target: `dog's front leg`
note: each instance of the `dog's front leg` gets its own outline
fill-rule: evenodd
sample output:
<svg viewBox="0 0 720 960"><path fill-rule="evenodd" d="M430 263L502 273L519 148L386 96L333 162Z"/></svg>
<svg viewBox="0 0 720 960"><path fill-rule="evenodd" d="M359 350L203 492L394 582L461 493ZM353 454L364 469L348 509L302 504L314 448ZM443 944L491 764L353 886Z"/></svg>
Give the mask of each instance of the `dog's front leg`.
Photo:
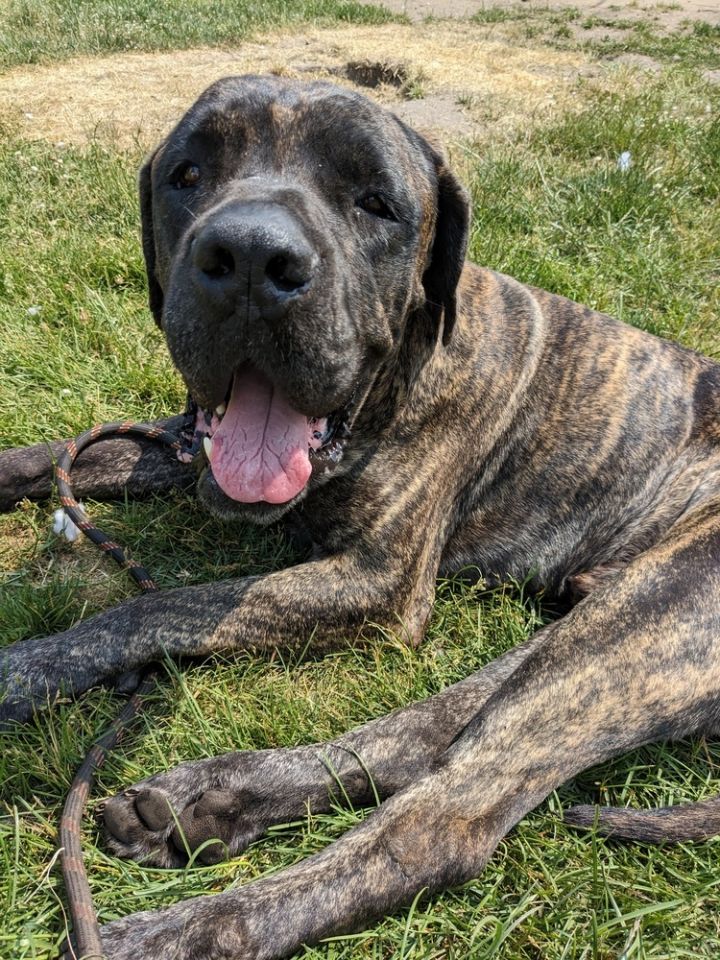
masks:
<svg viewBox="0 0 720 960"><path fill-rule="evenodd" d="M100 500L121 498L126 494L132 498L138 498L176 488L182 489L191 486L195 480L195 474L170 451L159 444L128 436L104 439L87 448L78 457L72 473L73 491L78 498L89 497ZM0 452L0 511L10 510L22 499L40 500L48 498L52 491L54 464L64 448L64 440L51 443L11 449ZM179 433L185 421L183 415L151 422L172 433Z"/></svg>
<svg viewBox="0 0 720 960"><path fill-rule="evenodd" d="M215 862L238 854L272 825L302 818L310 808L313 812L328 811L338 796L362 805L391 795L427 775L435 767L451 742L517 667L544 639L541 631L520 646L510 650L478 672L422 702L415 703L359 727L330 742L284 749L238 751L207 759L189 761L134 785L104 803L105 826L111 847L119 855L162 867L183 866L193 850L201 862Z"/></svg>
<svg viewBox="0 0 720 960"><path fill-rule="evenodd" d="M388 800L362 824L318 854L282 872L218 896L198 898L155 913L138 914L104 927L104 946L109 960L124 960L141 955L150 960L171 954L179 960L213 956L237 960L290 956L302 944L364 927L372 920L409 903L423 889L431 892L476 876L507 831L552 790L582 769L640 744L716 727L720 702L720 651L717 640L720 618L720 524L716 504L700 510L648 554L635 560L612 584L598 590L561 621L543 630L542 640L481 709L430 774Z"/></svg>
<svg viewBox="0 0 720 960"><path fill-rule="evenodd" d="M366 552L350 551L263 576L172 590L136 597L54 636L23 641L0 651L0 719L27 719L34 709L47 705L59 691L74 695L126 671L167 656L202 656L222 651L242 650L265 651L274 647L301 648L311 641L315 649L329 648L358 631L367 620L419 639L432 606L435 567L418 569L419 561L406 570L404 555L394 558L385 550L382 559Z"/></svg>

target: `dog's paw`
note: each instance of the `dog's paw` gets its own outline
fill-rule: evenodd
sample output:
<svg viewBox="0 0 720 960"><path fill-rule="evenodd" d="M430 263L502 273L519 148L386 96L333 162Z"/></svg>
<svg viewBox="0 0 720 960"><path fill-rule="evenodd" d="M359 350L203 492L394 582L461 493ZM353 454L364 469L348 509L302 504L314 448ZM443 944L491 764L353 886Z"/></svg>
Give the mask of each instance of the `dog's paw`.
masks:
<svg viewBox="0 0 720 960"><path fill-rule="evenodd" d="M269 822L262 802L248 789L223 788L213 774L212 761L181 765L165 774L157 775L126 790L100 805L109 845L117 855L150 865L164 867L182 867L191 859L207 864L216 863L233 856L240 852L263 833Z"/></svg>

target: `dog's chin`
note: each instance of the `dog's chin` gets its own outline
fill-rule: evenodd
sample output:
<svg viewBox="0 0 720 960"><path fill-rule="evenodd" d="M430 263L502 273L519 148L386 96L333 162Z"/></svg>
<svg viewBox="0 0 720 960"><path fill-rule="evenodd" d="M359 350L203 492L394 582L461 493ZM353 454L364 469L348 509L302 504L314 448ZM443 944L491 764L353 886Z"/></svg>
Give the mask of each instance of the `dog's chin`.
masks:
<svg viewBox="0 0 720 960"><path fill-rule="evenodd" d="M278 521L305 498L308 488L306 487L292 499L284 503L272 504L265 502L244 503L230 498L221 490L210 469L206 467L200 476L197 486L197 497L202 506L215 517L225 522L248 522L260 526L268 526Z"/></svg>

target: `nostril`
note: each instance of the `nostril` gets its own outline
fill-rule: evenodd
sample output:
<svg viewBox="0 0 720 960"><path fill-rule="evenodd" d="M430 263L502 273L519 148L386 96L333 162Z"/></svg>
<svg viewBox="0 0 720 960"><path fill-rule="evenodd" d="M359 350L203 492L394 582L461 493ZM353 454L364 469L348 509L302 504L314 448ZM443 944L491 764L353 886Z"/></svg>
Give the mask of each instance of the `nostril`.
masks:
<svg viewBox="0 0 720 960"><path fill-rule="evenodd" d="M308 282L307 270L302 269L300 264L292 262L287 256L277 255L268 262L265 269L266 276L272 281L276 288L284 292L293 292L305 286Z"/></svg>
<svg viewBox="0 0 720 960"><path fill-rule="evenodd" d="M232 253L228 250L222 247L218 247L213 250L206 253L201 264L201 269L204 274L209 277L215 279L224 277L234 272L235 266L235 262Z"/></svg>
<svg viewBox="0 0 720 960"><path fill-rule="evenodd" d="M277 282L283 280L288 262L286 257L278 255L272 258L268 263L266 267L266 273L269 278Z"/></svg>

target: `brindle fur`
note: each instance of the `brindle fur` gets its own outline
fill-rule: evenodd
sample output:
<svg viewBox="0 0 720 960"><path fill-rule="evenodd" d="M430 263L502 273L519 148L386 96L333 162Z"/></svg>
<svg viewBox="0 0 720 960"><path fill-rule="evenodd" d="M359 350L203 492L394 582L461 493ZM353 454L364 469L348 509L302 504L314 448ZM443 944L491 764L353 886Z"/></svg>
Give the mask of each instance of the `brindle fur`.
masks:
<svg viewBox="0 0 720 960"><path fill-rule="evenodd" d="M207 405L219 402L231 367L245 358L266 369L308 416L347 404L353 423L344 458L331 475L319 468L291 515L315 545L312 561L277 573L136 598L56 636L19 643L5 653L5 717L23 719L60 686L79 692L159 656L306 645L328 650L372 620L419 642L432 606L435 578L472 565L491 583L514 577L557 596L589 593L568 614L478 673L437 695L327 743L294 749L243 752L181 765L108 800L104 813L112 848L121 855L168 867L184 864L187 852L216 837L199 855L205 862L236 854L273 824L328 808L340 778L345 794L360 804L378 792L385 802L363 822L325 850L277 874L232 891L112 922L102 931L109 958L264 958L288 956L302 944L363 927L415 897L476 876L508 830L559 785L586 767L649 741L717 732L720 716L720 365L561 298L463 262L468 212L465 194L433 149L393 117L356 95L332 87L253 78L223 80L206 93L152 158L141 175L144 239L153 308L192 394ZM190 239L229 208L256 202L284 210L322 259L311 291L276 320L244 299L229 307L202 298L189 279ZM76 485L87 497L185 484L184 471L142 447L113 440L79 462ZM719 805L712 801L667 812L601 811L600 829L656 840L706 836L720 829ZM2 504L49 493L48 455L34 448L0 456ZM189 157L209 170L208 185L179 202L167 184L172 164ZM357 197L383 188L400 209L398 223L372 219L354 205ZM198 494L220 516L239 512L205 473ZM257 508L244 512L263 523L283 511ZM592 823L596 813L580 807L570 821Z"/></svg>

